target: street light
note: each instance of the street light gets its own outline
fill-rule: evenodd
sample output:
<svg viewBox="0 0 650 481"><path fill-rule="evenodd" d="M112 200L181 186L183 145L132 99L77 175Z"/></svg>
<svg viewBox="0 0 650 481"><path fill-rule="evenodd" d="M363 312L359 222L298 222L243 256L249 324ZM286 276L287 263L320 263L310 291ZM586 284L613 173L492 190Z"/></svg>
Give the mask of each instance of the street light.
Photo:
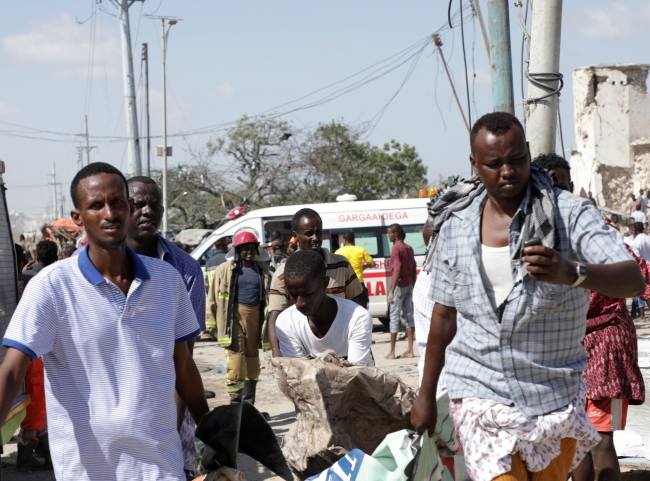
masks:
<svg viewBox="0 0 650 481"><path fill-rule="evenodd" d="M181 19L176 17L156 16L146 16L147 18L158 19L162 20L162 78L163 100L163 144L162 155L163 159L162 172L162 182L163 206L164 210L162 224L162 235L166 236L168 229L168 208L167 163L168 148L167 143L167 132L166 77L166 60L167 42L169 31L173 25L177 24ZM168 25L166 29L166 22Z"/></svg>

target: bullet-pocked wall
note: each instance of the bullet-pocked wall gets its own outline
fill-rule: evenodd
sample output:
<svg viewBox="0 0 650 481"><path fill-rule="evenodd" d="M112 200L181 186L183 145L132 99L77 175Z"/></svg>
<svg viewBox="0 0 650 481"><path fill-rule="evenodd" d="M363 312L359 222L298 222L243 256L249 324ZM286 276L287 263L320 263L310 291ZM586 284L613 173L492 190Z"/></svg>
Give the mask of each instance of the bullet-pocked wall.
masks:
<svg viewBox="0 0 650 481"><path fill-rule="evenodd" d="M617 64L613 65L597 65L575 69L573 73L574 116L576 147L572 152L570 162L576 194L591 191L600 206L626 213L631 193L650 188L650 96L647 89L647 81L650 65Z"/></svg>

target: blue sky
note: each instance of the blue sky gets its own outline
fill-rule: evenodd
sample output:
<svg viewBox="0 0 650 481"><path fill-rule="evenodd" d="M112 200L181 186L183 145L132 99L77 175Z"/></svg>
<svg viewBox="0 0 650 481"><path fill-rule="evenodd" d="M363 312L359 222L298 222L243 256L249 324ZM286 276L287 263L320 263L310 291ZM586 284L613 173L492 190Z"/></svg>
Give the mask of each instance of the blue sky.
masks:
<svg viewBox="0 0 650 481"><path fill-rule="evenodd" d="M160 22L141 17L145 12L182 17L183 21L171 29L168 54L168 134L172 134L236 120L244 114L253 115L300 97L346 77L400 51L430 35L446 22L446 1L403 1L368 0L316 2L298 1L149 0L134 3L130 12L136 83L140 82L140 54L142 41L149 43L152 135L161 134ZM124 137L125 129L119 25L115 7L106 0L91 20L79 25L96 10L95 0L55 1L14 2L10 14L0 16L0 159L6 162L9 209L34 214L43 212L52 195L48 175L56 161L57 181L62 182L69 212L69 183L77 170L78 137L30 132L13 124L41 131L75 134L82 132L84 113L88 113L90 136ZM367 140L378 145L393 139L416 146L429 170L429 179L468 172L468 137L440 62L429 45L408 81ZM571 72L575 67L600 63L650 63L648 48L650 44L650 5L643 1L622 2L573 0L564 4L560 70L566 77L561 106L566 148L573 147L573 116ZM408 64L381 79L327 104L285 116L297 125L311 125L336 119L354 123L371 120L398 89L407 71ZM470 83L474 72L472 119L492 110L489 72L477 28L470 25L465 29ZM443 35L443 48L462 100L466 97L459 27ZM99 148L92 151L90 160L108 162L126 171L125 142L90 141ZM521 35L516 8L510 3L516 102L521 98L519 70ZM175 149L172 163L188 164L187 145L198 149L210 139L210 134L169 140ZM25 138L25 135L64 141L54 142ZM486 17L487 0L480 1ZM94 21L94 50L90 46ZM160 167L160 158L153 157L154 166Z"/></svg>

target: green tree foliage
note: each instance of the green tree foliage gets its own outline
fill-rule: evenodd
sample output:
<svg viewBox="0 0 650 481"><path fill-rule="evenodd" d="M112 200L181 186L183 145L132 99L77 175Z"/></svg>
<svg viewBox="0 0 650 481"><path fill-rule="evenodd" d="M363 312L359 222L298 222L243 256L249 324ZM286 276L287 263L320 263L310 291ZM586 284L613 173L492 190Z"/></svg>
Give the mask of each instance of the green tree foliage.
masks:
<svg viewBox="0 0 650 481"><path fill-rule="evenodd" d="M252 209L271 206L331 202L339 195L347 193L356 195L359 200L391 199L417 196L418 189L426 186L427 171L415 147L392 140L381 147L374 146L363 140L364 129L335 121L312 128L298 128L290 123L276 119L251 120L244 117L225 136L215 139L199 150L187 149L191 161L185 166L170 173L169 201L178 198L172 207L180 212L171 219L173 223L184 227L201 225L213 226L232 206L246 204Z"/></svg>

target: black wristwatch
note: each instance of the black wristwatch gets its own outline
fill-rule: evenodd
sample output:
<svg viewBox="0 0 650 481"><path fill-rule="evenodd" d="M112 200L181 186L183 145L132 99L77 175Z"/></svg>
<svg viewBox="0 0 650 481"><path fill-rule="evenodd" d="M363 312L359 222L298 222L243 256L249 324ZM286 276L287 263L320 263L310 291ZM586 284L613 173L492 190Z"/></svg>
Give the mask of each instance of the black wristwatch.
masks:
<svg viewBox="0 0 650 481"><path fill-rule="evenodd" d="M580 262L576 262L576 272L577 276L578 276L576 280L572 285L572 287L576 287L580 285L586 278L588 276L589 272L586 266Z"/></svg>

